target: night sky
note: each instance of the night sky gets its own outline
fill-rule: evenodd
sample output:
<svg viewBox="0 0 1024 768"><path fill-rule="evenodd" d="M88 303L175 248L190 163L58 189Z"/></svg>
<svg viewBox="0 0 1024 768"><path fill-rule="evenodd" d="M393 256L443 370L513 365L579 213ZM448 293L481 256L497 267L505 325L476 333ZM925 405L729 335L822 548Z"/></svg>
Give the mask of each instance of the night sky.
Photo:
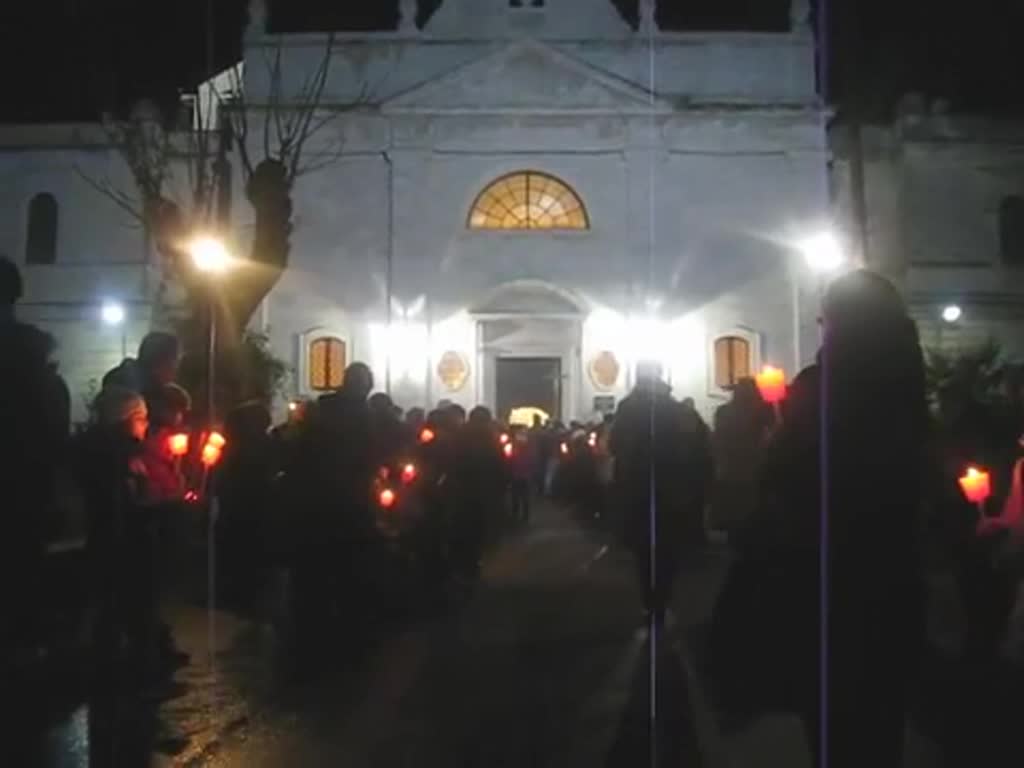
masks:
<svg viewBox="0 0 1024 768"><path fill-rule="evenodd" d="M205 36L208 0L0 0L1 65L4 72L4 98L0 107L0 121L93 120L104 110L122 111L140 97L151 97L170 108L176 103L178 90L192 86L208 69ZM828 3L830 94L870 114L884 116L902 92L914 90L949 99L955 110L1024 115L1024 0L974 0L970 3L935 0L823 0ZM664 28L783 29L787 23L789 0L660 0L660 22ZM328 26L348 30L389 28L395 24L397 0L282 0L270 8L272 27L296 31ZM212 0L215 70L237 59L247 0ZM635 18L637 0L614 0L626 18ZM428 15L440 0L421 1L421 15Z"/></svg>

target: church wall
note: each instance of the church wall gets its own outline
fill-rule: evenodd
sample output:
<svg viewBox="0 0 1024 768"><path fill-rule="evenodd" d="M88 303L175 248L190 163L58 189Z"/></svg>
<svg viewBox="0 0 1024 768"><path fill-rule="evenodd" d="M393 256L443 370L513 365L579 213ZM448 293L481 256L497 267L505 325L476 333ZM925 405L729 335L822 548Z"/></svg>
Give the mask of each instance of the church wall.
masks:
<svg viewBox="0 0 1024 768"><path fill-rule="evenodd" d="M473 369L478 368L474 322L464 312L503 284L527 279L569 290L588 313L605 307L623 318L644 314L647 299L660 302L667 326L665 348L681 394L695 395L707 409L714 402L708 348L716 335L738 330L752 334L760 359L794 369L792 289L788 278L792 256L785 239L821 221L826 212L822 153L808 148L807 132L799 123L792 131L793 152L783 152L785 133L774 120L751 120L716 153L711 147L711 123L694 127L661 126L672 147L650 151L629 144L637 135L621 117L578 122L536 116L502 128L490 118L397 118L390 133L399 145L385 153L365 152L300 180L295 197L296 222L292 266L272 295L270 321L275 349L287 351L302 389L305 346L317 326L347 338L351 358L371 362L381 386L387 381L386 281L389 246L392 260L392 322L402 327L403 339L422 351L392 366L391 391L405 405L433 403L442 395L471 406L485 390L476 369L460 393L444 393L434 371L438 357L454 344ZM522 169L544 170L570 184L586 203L593 228L586 232L539 233L470 231L465 224L474 196L501 174ZM590 357L608 344L584 322L573 401L583 416L597 392L585 370ZM813 352L814 301L804 296L804 359ZM612 393L621 398L632 379L626 370ZM648 270L652 201L654 210L653 271ZM388 200L394 194L393 227L389 227ZM747 152L741 152L741 135L749 137ZM497 128L488 147L487 128ZM650 200L652 161L654 200Z"/></svg>
<svg viewBox="0 0 1024 768"><path fill-rule="evenodd" d="M131 193L132 187L116 154L104 148L87 147L75 148L70 138L56 142L50 130L8 129L0 137L0 175L6 180L0 191L0 252L13 260L22 271L25 293L17 309L19 317L52 333L57 343L56 360L71 392L74 419L85 418L85 397L95 380L122 358L122 329L129 354L149 327L150 315L147 288L148 273L142 233L133 219L82 179L109 180L118 188ZM30 199L41 193L53 194L59 208L55 264L27 264L25 253ZM115 300L125 307L126 321L122 328L109 328L101 322L100 307L105 300Z"/></svg>
<svg viewBox="0 0 1024 768"><path fill-rule="evenodd" d="M1024 270L1002 264L999 240L999 204L1006 195L1024 195L1024 133L1013 124L910 115L889 126L865 130L865 192L868 232L866 262L897 280L903 288L919 326L924 344L952 349L978 344L989 338L997 339L1009 355L1024 358ZM850 231L857 232L852 205L852 162L842 135L834 136L840 158L835 180L839 201L838 213ZM941 311L950 302L961 306L964 315L954 326L941 321Z"/></svg>

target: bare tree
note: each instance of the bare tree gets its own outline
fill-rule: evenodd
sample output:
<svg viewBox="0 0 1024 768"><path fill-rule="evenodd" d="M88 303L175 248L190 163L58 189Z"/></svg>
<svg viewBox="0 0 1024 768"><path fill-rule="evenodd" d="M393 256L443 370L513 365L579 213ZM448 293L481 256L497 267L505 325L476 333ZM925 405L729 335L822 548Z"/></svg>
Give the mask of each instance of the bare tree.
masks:
<svg viewBox="0 0 1024 768"><path fill-rule="evenodd" d="M256 214L250 257L242 261L218 295L225 341L237 339L261 301L279 279L289 260L292 207L291 196L297 178L337 161L344 151L343 135L337 131L311 154L308 142L341 115L365 104L367 88L349 103L324 106L323 99L335 46L335 34L328 34L317 65L296 90L289 92L284 79L283 43L280 39L263 54L269 85L264 102L250 102L244 90L242 64L236 65L200 87L193 103L194 114L190 126L169 128L154 105L145 102L136 107L126 121L104 117L103 126L131 173L134 189L129 191L108 177L100 178L78 171L83 179L142 224L161 256L166 278L182 283L193 309L206 307L208 285L196 275L185 251L188 240L196 233L225 228L223 197L230 188L231 158L237 156L246 196Z"/></svg>

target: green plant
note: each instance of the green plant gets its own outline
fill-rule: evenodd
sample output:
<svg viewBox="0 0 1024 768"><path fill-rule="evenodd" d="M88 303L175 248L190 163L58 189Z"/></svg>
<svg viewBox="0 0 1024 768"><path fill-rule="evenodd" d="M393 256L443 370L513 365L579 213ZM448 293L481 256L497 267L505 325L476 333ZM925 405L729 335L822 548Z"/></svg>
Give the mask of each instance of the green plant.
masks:
<svg viewBox="0 0 1024 768"><path fill-rule="evenodd" d="M238 404L256 400L270 406L275 396L282 394L289 371L287 364L272 353L267 336L247 330L238 344L218 346L215 363L215 411L221 418ZM200 414L206 411L208 400L208 363L206 334L200 323L190 320L183 325L181 333L185 351L179 372L179 382L192 394L194 407Z"/></svg>
<svg viewBox="0 0 1024 768"><path fill-rule="evenodd" d="M950 416L967 408L988 407L1000 404L1005 399L1004 384L1010 364L1005 360L997 343L990 340L976 347L964 349L954 356L937 349L928 350L926 357L926 372L929 397L940 415Z"/></svg>

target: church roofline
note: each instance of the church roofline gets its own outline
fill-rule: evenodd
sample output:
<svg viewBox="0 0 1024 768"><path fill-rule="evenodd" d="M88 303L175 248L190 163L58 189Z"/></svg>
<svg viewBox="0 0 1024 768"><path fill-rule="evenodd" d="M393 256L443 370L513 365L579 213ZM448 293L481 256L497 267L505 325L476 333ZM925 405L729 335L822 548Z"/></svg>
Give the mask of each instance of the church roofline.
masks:
<svg viewBox="0 0 1024 768"><path fill-rule="evenodd" d="M255 35L246 39L245 49L272 48L281 45L288 47L323 47L330 37L336 44L376 46L388 44L426 46L508 44L533 38L485 37L453 36L447 37L424 34L413 36L403 32L387 30L363 32L305 32ZM804 47L813 46L813 39L807 36L788 32L753 31L732 31L680 31L660 32L652 38L655 48L668 46L713 44L762 45ZM553 45L593 45L614 47L633 46L647 47L652 40L642 34L624 37L544 37L541 42Z"/></svg>

